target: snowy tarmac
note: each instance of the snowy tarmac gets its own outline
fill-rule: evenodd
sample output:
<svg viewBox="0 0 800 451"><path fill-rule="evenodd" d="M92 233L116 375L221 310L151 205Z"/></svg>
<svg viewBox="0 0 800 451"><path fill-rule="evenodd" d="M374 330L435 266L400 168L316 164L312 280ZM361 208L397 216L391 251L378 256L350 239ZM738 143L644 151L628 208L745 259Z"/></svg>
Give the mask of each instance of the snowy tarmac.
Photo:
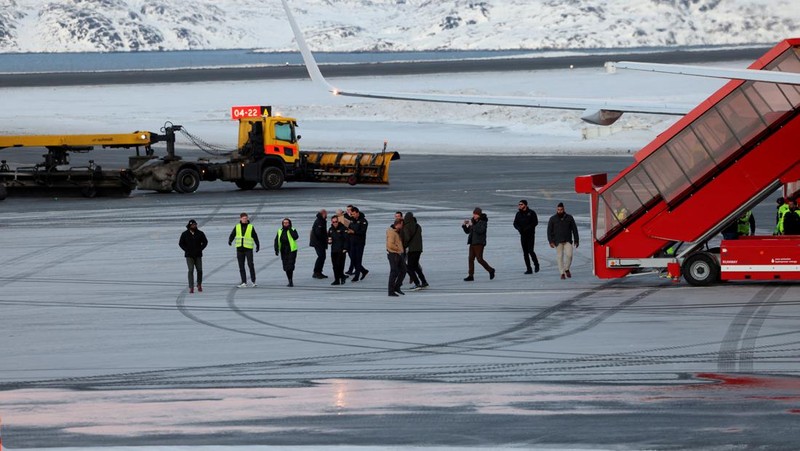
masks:
<svg viewBox="0 0 800 451"><path fill-rule="evenodd" d="M135 193L129 198L10 198L2 203L0 399L4 444L7 448L172 445L440 446L598 448L724 447L736 444L779 446L796 441L798 402L798 287L786 284L730 284L698 289L651 275L607 282L591 276L588 201L571 190L574 173L617 172L630 161L625 157L484 157L406 156L393 164L390 187L289 184L279 192L237 191L231 183L206 183L193 195ZM336 209L352 203L360 207L370 222L365 265L371 272L365 280L340 287L310 277L315 254L307 245L308 231L318 208ZM425 245L422 261L431 288L394 299L386 296L387 265L383 234L395 210L413 211L423 226ZM578 221L582 242L575 255L572 280L559 280L552 250L544 245L545 223L560 200ZM263 245L256 257L259 288L239 289L234 251L225 242L241 211L249 212ZM460 224L477 205L489 215L489 241L485 257L498 271L494 281L478 267L475 282L465 283L467 246ZM190 295L186 288L186 267L176 241L189 218L195 218L211 242L204 255L205 292ZM525 276L518 237L511 224L518 199L527 198L540 218L536 249L543 266L539 274ZM278 258L271 251L271 240L283 216L292 218L302 237L294 288L287 288ZM769 230L772 211L767 204L755 210L764 232Z"/></svg>

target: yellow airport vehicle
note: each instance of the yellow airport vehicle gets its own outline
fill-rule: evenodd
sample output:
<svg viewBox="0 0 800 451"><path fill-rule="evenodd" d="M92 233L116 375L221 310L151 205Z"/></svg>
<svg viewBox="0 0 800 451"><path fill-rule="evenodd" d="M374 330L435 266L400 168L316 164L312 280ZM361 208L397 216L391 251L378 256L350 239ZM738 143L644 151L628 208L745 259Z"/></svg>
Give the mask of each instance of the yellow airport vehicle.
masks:
<svg viewBox="0 0 800 451"><path fill-rule="evenodd" d="M264 189L274 190L291 181L361 184L388 184L389 162L399 159L399 153L386 151L386 142L382 151L373 153L352 152L300 151L300 136L296 134L297 122L294 118L273 115L270 106L236 106L231 109L231 117L239 123L237 147L217 161L211 159L185 160L175 154L175 134L180 132L201 149L220 156L218 150L184 130L182 126L167 123L160 133L143 131L125 134L41 135L0 136L0 149L26 147L48 149L43 161L31 166L11 166L4 159L0 164L0 200L4 199L9 191L22 190L30 188L79 189L84 196L93 197L99 193L119 192L127 196L133 188L163 192L191 193L197 190L201 181L228 180L243 190L254 189L259 183ZM137 154L129 158L128 168L105 170L91 162L86 167L69 166L69 152L87 152L98 148L134 148ZM166 156L156 157L153 144L166 143Z"/></svg>

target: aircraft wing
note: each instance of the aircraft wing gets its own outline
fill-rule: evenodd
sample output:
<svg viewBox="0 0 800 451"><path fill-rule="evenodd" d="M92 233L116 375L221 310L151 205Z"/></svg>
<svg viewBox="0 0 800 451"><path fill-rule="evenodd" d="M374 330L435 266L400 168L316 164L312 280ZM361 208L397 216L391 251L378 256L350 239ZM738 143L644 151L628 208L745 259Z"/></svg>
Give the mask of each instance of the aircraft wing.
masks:
<svg viewBox="0 0 800 451"><path fill-rule="evenodd" d="M712 67L650 63L645 63L623 61L612 64L617 68L653 72L697 76L715 78L769 82L796 85L800 85L800 74L796 73L765 70L743 69L735 69Z"/></svg>
<svg viewBox="0 0 800 451"><path fill-rule="evenodd" d="M579 110L585 111L581 119L587 122L599 125L611 125L625 112L674 115L684 115L692 109L692 105L628 100L577 98L503 96L482 96L451 94L438 94L407 92L383 92L341 89L331 85L323 76L288 5L287 0L281 0L308 72L313 81L335 95L381 99L478 105Z"/></svg>

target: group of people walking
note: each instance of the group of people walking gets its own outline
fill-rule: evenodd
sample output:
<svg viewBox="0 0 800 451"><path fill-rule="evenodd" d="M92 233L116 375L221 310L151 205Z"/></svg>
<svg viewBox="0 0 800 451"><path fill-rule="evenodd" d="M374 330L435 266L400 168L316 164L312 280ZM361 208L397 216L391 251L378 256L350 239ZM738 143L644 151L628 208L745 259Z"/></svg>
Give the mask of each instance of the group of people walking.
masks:
<svg viewBox="0 0 800 451"><path fill-rule="evenodd" d="M309 244L317 252L312 277L316 279L328 279L323 270L329 251L333 273L333 285L342 285L352 276L351 282L362 280L371 272L362 265L369 222L357 207L349 204L345 210L339 210L329 218L327 210L323 209L318 212L310 231ZM414 291L429 287L420 262L423 246L422 227L412 212L398 212L386 232L386 249L389 265L388 296L404 295L402 285L407 275ZM574 248L578 248L579 238L574 218L565 211L563 203L559 203L547 226L547 239L550 247L556 249L560 279L571 278L570 267ZM247 213L241 213L238 222L229 235L228 246L235 246L240 278L239 288L257 287L254 256L260 249L260 241ZM490 280L495 279L496 271L483 257L488 235L488 215L476 206L471 217L463 222L462 229L467 236L468 252L468 273L464 281L475 281L475 260L487 271ZM189 293L202 292L202 253L208 244L205 234L199 229L196 221L191 218L179 240L179 245L184 252L188 269ZM540 263L534 250L535 232L538 222L536 212L529 207L527 199L519 201L513 225L519 234L527 274L539 273ZM279 256L290 287L294 286L293 279L297 258L299 235L290 218L284 218L274 238L274 253ZM250 282L248 286L246 270L249 270ZM348 255L350 267L345 271Z"/></svg>
<svg viewBox="0 0 800 451"><path fill-rule="evenodd" d="M349 276L353 277L352 281L357 282L364 279L369 272L362 264L366 241L366 236L369 224L364 214L356 206L348 205L344 211L339 210L330 218L330 226L327 225L328 213L325 209L319 210L311 230L310 241L310 246L314 248L317 254L312 277L319 279L325 279L329 277L323 273L327 250L330 248L330 252L334 279L331 285L339 285L344 284ZM347 271L344 270L348 254L350 258L350 265Z"/></svg>

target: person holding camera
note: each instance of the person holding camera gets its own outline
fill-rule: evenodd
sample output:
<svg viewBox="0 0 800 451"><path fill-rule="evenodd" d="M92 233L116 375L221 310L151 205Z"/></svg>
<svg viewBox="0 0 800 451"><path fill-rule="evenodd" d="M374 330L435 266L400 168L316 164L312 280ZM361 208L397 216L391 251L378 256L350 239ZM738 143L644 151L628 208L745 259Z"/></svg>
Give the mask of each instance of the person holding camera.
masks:
<svg viewBox="0 0 800 451"><path fill-rule="evenodd" d="M468 275L463 281L474 281L474 265L475 259L489 274L490 280L494 279L495 275L495 269L488 264L483 258L483 254L487 241L488 216L480 208L476 207L473 211L472 219L466 219L462 225L463 230L468 236L469 253L468 262Z"/></svg>

